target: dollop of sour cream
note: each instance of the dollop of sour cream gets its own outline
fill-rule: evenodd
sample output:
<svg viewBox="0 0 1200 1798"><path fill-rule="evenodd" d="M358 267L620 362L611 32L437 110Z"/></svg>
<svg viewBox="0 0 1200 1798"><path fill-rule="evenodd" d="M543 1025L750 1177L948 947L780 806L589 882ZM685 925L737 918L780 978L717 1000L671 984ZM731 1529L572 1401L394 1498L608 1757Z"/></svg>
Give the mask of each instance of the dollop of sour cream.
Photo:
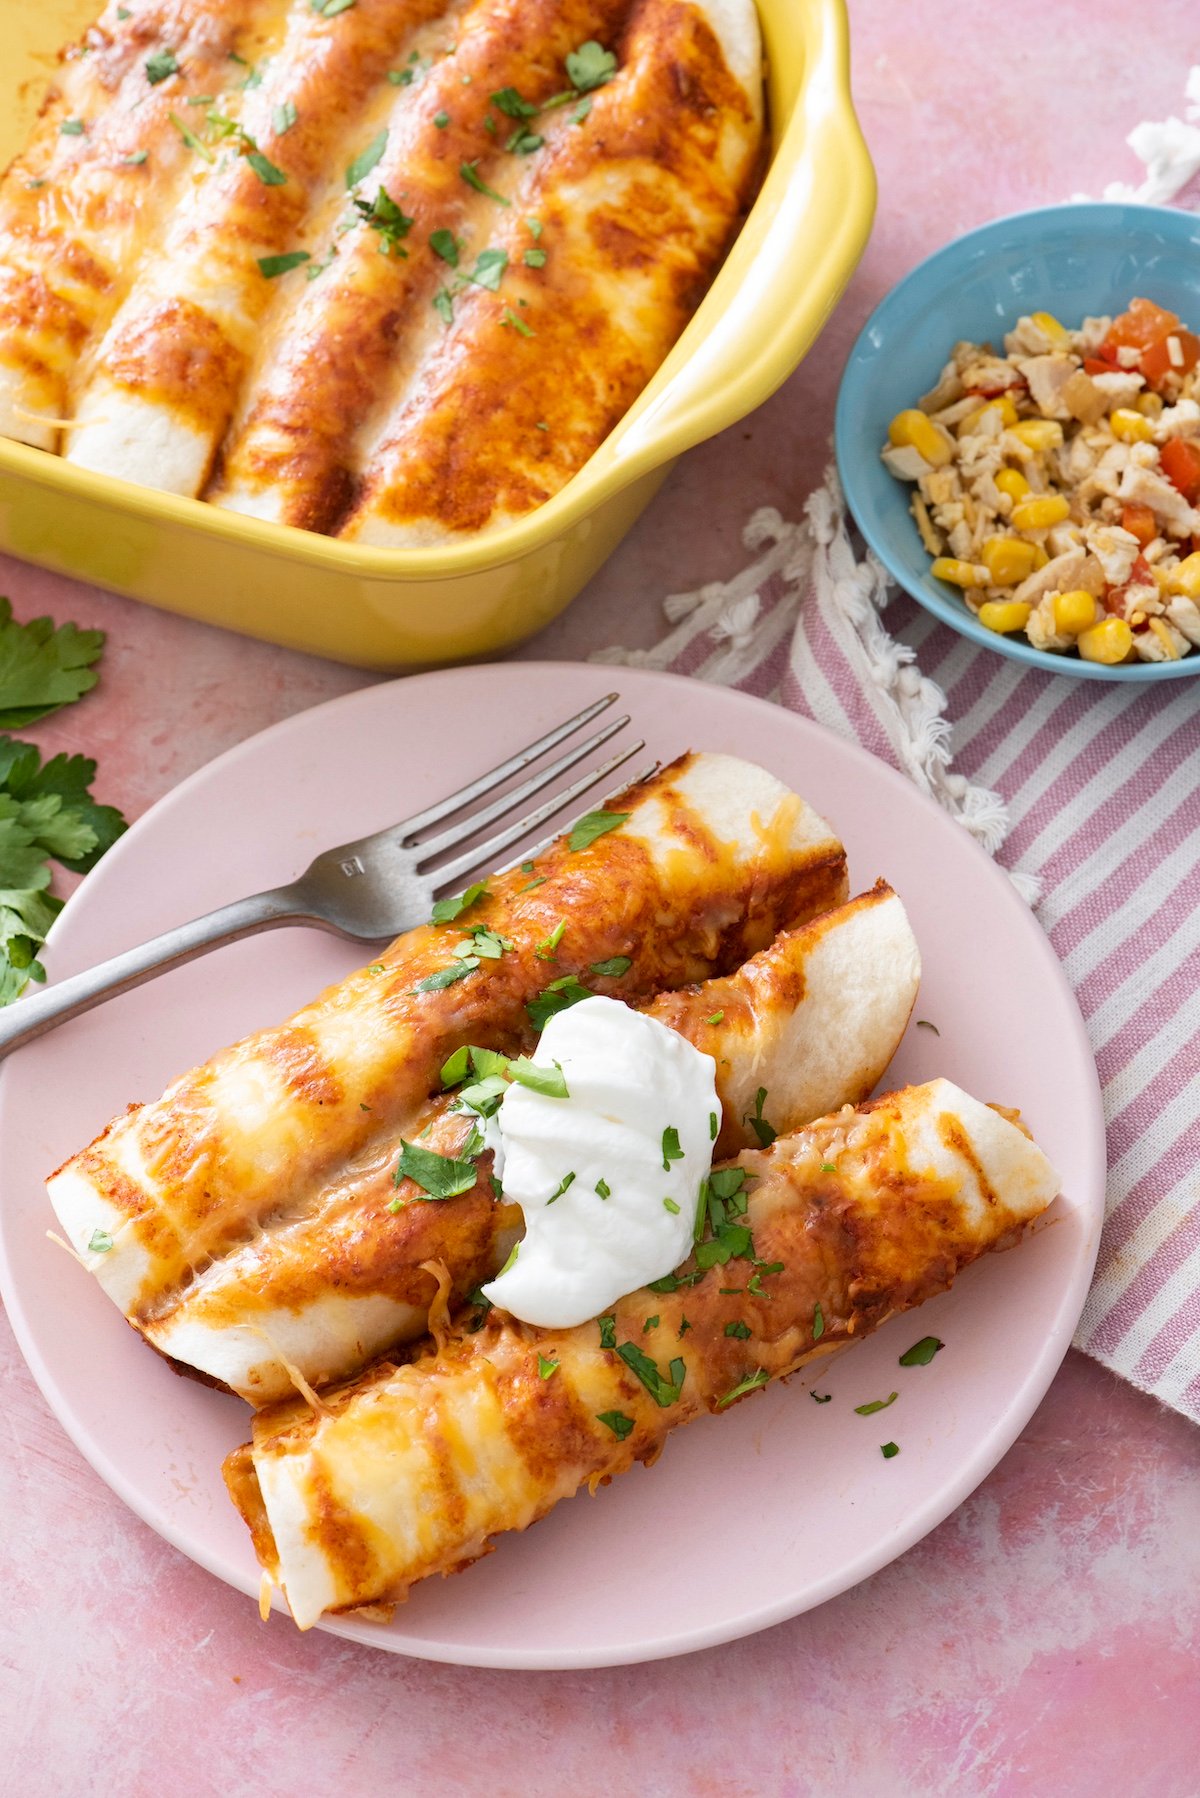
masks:
<svg viewBox="0 0 1200 1798"><path fill-rule="evenodd" d="M603 1312L622 1296L673 1271L690 1253L700 1182L709 1173L719 1116L714 1060L661 1023L611 998L595 996L552 1016L543 1032L534 1059L538 1066L561 1068L568 1096L556 1098L521 1085L509 1086L488 1134L506 1199L522 1206L527 1231L506 1269L482 1289L487 1299L531 1325L570 1328Z"/></svg>

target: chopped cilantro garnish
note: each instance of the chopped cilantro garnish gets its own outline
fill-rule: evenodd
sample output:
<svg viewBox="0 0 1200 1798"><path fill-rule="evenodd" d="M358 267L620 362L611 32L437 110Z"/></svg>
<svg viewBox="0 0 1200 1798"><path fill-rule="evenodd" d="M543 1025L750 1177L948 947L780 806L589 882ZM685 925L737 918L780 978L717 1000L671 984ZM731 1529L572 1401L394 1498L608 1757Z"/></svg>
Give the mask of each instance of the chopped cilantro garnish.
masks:
<svg viewBox="0 0 1200 1798"><path fill-rule="evenodd" d="M544 227L541 220L533 216L525 218L525 222L535 240L540 239Z"/></svg>
<svg viewBox="0 0 1200 1798"><path fill-rule="evenodd" d="M83 135L85 131L85 123L81 118L74 117L62 120L59 129L61 135Z"/></svg>
<svg viewBox="0 0 1200 1798"><path fill-rule="evenodd" d="M116 13L118 20L123 21L128 19L131 15L130 10L126 7L118 5Z"/></svg>
<svg viewBox="0 0 1200 1798"><path fill-rule="evenodd" d="M671 1197L664 1197L662 1202L665 1209L672 1215L679 1215L680 1211L680 1207Z"/></svg>
<svg viewBox="0 0 1200 1798"><path fill-rule="evenodd" d="M611 1188L605 1180L602 1178L596 1182L595 1191L602 1200L607 1200L611 1194Z"/></svg>
<svg viewBox="0 0 1200 1798"><path fill-rule="evenodd" d="M441 287L435 295L432 302L433 307L448 328L453 322L453 297L447 288Z"/></svg>
<svg viewBox="0 0 1200 1798"><path fill-rule="evenodd" d="M682 1316L677 1334L677 1338L682 1338L685 1332L692 1327L690 1321L684 1316Z"/></svg>
<svg viewBox="0 0 1200 1798"><path fill-rule="evenodd" d="M538 1353L538 1370L541 1380L549 1379L558 1369L559 1361L545 1357Z"/></svg>
<svg viewBox="0 0 1200 1798"><path fill-rule="evenodd" d="M616 1347L615 1326L615 1317L610 1314L597 1318L601 1348L611 1349Z"/></svg>
<svg viewBox="0 0 1200 1798"><path fill-rule="evenodd" d="M386 150L388 139L388 129L382 129L347 167L345 173L345 182L348 189L354 188L375 168L382 158Z"/></svg>
<svg viewBox="0 0 1200 1798"><path fill-rule="evenodd" d="M758 1388L768 1383L770 1376L764 1369L760 1368L742 1381L717 1402L717 1409L723 1408L745 1394Z"/></svg>
<svg viewBox="0 0 1200 1798"><path fill-rule="evenodd" d="M746 1258L754 1253L751 1232L745 1225L721 1223L712 1238L698 1243L695 1252L697 1268L706 1271L715 1265L725 1265L733 1258Z"/></svg>
<svg viewBox="0 0 1200 1798"><path fill-rule="evenodd" d="M534 104L525 100L516 89L510 86L490 94L490 103L507 116L514 119L527 119L536 115L538 107Z"/></svg>
<svg viewBox="0 0 1200 1798"><path fill-rule="evenodd" d="M257 265L261 274L268 279L275 278L310 261L310 252L303 250L299 250L263 257L257 259Z"/></svg>
<svg viewBox="0 0 1200 1798"><path fill-rule="evenodd" d="M571 122L577 125L582 124L591 113L593 102L590 96L582 100L571 115Z"/></svg>
<svg viewBox="0 0 1200 1798"><path fill-rule="evenodd" d="M509 1084L501 1075L492 1075L460 1089L456 1103L458 1109L469 1110L484 1118L493 1116L497 1111Z"/></svg>
<svg viewBox="0 0 1200 1798"><path fill-rule="evenodd" d="M651 1330L657 1328L660 1322L660 1316L656 1314L647 1318L644 1322L643 1329L643 1333L647 1333Z"/></svg>
<svg viewBox="0 0 1200 1798"><path fill-rule="evenodd" d="M587 814L578 820L568 835L568 850L578 852L588 847L600 837L620 827L630 817L630 813L599 810Z"/></svg>
<svg viewBox="0 0 1200 1798"><path fill-rule="evenodd" d="M433 122L436 128L441 129L445 129L450 122L450 115L444 110L440 110L434 115Z"/></svg>
<svg viewBox="0 0 1200 1798"><path fill-rule="evenodd" d="M944 1345L942 1341L933 1336L927 1336L921 1339L899 1357L899 1365L906 1367L928 1365L933 1359L935 1355Z"/></svg>
<svg viewBox="0 0 1200 1798"><path fill-rule="evenodd" d="M501 248L487 248L480 252L473 270L463 275L465 279L492 292L498 292L501 280L509 260L507 251Z"/></svg>
<svg viewBox="0 0 1200 1798"><path fill-rule="evenodd" d="M683 1363L671 1363L672 1380L665 1379L654 1360L635 1344L630 1341L618 1345L616 1352L659 1405L664 1408L679 1401L683 1375ZM681 1371L677 1381L674 1377L676 1365Z"/></svg>
<svg viewBox="0 0 1200 1798"><path fill-rule="evenodd" d="M402 241L408 234L414 222L381 186L373 203L355 197L353 204L365 223L379 235L379 252L384 255L395 254L406 258L407 252L402 246Z"/></svg>
<svg viewBox="0 0 1200 1798"><path fill-rule="evenodd" d="M757 1137L760 1147L767 1148L773 1143L777 1135L777 1131L762 1115L764 1102L767 1096L767 1089L761 1086L756 1093L754 1113L744 1119Z"/></svg>
<svg viewBox="0 0 1200 1798"><path fill-rule="evenodd" d="M387 70L387 81L394 86L407 86L412 84L416 72L414 68L410 66L400 70Z"/></svg>
<svg viewBox="0 0 1200 1798"><path fill-rule="evenodd" d="M821 1395L816 1393L815 1390L810 1390L810 1396L816 1403L823 1404L831 1402L832 1394L828 1394Z"/></svg>
<svg viewBox="0 0 1200 1798"><path fill-rule="evenodd" d="M747 1291L752 1295L769 1301L771 1297L762 1286L759 1270L756 1270L751 1276L747 1284Z"/></svg>
<svg viewBox="0 0 1200 1798"><path fill-rule="evenodd" d="M550 1068L537 1064L527 1057L521 1057L510 1062L508 1071L515 1082L543 1095L556 1098L568 1098L569 1094L561 1066L556 1061Z"/></svg>
<svg viewBox="0 0 1200 1798"><path fill-rule="evenodd" d="M856 1414L864 1416L872 1415L890 1406L898 1397L898 1393L894 1390L887 1399L872 1401L854 1408Z"/></svg>
<svg viewBox="0 0 1200 1798"><path fill-rule="evenodd" d="M401 1138L401 1151L393 1176L393 1183L398 1186L404 1178L410 1180L431 1200L442 1200L457 1196L472 1189L478 1179L478 1169L473 1161L454 1159L417 1146Z"/></svg>
<svg viewBox="0 0 1200 1798"><path fill-rule="evenodd" d="M176 128L186 146L210 163L214 163L215 159L211 151L175 112L170 112L168 116L170 123ZM277 258L259 258L258 262L261 270L264 261L273 261ZM307 252L303 258L307 260Z"/></svg>
<svg viewBox="0 0 1200 1798"><path fill-rule="evenodd" d="M836 1165L832 1163L822 1162L820 1172L825 1173L836 1174L837 1170Z"/></svg>
<svg viewBox="0 0 1200 1798"><path fill-rule="evenodd" d="M276 186L286 184L288 178L285 172L272 163L261 151L254 149L247 152L245 159L263 185Z"/></svg>
<svg viewBox="0 0 1200 1798"><path fill-rule="evenodd" d="M535 1028L541 1031L550 1017L574 1004L593 996L591 992L579 982L575 975L567 975L553 982L539 995L526 1003L526 1010Z"/></svg>
<svg viewBox="0 0 1200 1798"><path fill-rule="evenodd" d="M272 112L272 118L273 128L276 135L283 135L296 124L298 116L297 109L293 101L289 99L275 106Z"/></svg>
<svg viewBox="0 0 1200 1798"><path fill-rule="evenodd" d="M724 1010L719 1010L707 1016L707 1023L714 1026L724 1020Z"/></svg>
<svg viewBox="0 0 1200 1798"><path fill-rule="evenodd" d="M148 153L144 148L120 158L122 166L140 166L147 161Z"/></svg>
<svg viewBox="0 0 1200 1798"><path fill-rule="evenodd" d="M489 1313L493 1308L492 1303L483 1293L481 1287L476 1287L468 1296L467 1303L475 1307L475 1313L471 1320L466 1327L468 1333L477 1333L482 1327Z"/></svg>
<svg viewBox="0 0 1200 1798"><path fill-rule="evenodd" d="M478 157L461 163L459 172L462 179L476 191L506 207L510 206L511 202L486 184L478 174Z"/></svg>
<svg viewBox="0 0 1200 1798"><path fill-rule="evenodd" d="M687 1275L669 1274L647 1284L647 1290L658 1293L667 1294L695 1285L703 1276L703 1272L699 1270Z"/></svg>
<svg viewBox="0 0 1200 1798"><path fill-rule="evenodd" d="M677 1127L669 1126L663 1130L661 1141L661 1147L664 1171L669 1171L671 1162L684 1159L684 1152L680 1144Z"/></svg>
<svg viewBox="0 0 1200 1798"><path fill-rule="evenodd" d="M481 898L487 895L488 890L485 881L469 886L462 894L437 901L432 908L431 921L435 924L452 922Z"/></svg>
<svg viewBox="0 0 1200 1798"><path fill-rule="evenodd" d="M569 1189L576 1179L576 1174L572 1171L565 1175L554 1192L546 1201L547 1205L552 1204Z"/></svg>
<svg viewBox="0 0 1200 1798"><path fill-rule="evenodd" d="M814 1343L824 1335L825 1323L821 1306L819 1303L815 1306L811 1333Z"/></svg>
<svg viewBox="0 0 1200 1798"><path fill-rule="evenodd" d="M146 60L144 66L148 81L152 86L160 83L179 70L180 65L173 50L165 48L154 52Z"/></svg>
<svg viewBox="0 0 1200 1798"><path fill-rule="evenodd" d="M514 946L513 941L483 927L478 927L459 949L455 950L456 955L464 953L491 960L499 960L504 953L512 950Z"/></svg>
<svg viewBox="0 0 1200 1798"><path fill-rule="evenodd" d="M506 306L502 311L500 318L500 326L514 328L523 338L534 338L537 334L534 329L530 326L513 311L511 307Z"/></svg>
<svg viewBox="0 0 1200 1798"><path fill-rule="evenodd" d="M352 8L357 0L310 0L311 10L326 18L332 18Z"/></svg>
<svg viewBox="0 0 1200 1798"><path fill-rule="evenodd" d="M470 1064L470 1051L468 1046L462 1044L443 1064L440 1071L440 1076L443 1088L449 1088L461 1083L468 1071Z"/></svg>
<svg viewBox="0 0 1200 1798"><path fill-rule="evenodd" d="M545 139L541 134L531 131L520 125L510 135L505 144L506 152L518 154L531 154L544 145Z"/></svg>
<svg viewBox="0 0 1200 1798"><path fill-rule="evenodd" d="M619 978L628 972L632 964L631 958L624 956L617 956L591 964L590 972L602 977Z"/></svg>
<svg viewBox="0 0 1200 1798"><path fill-rule="evenodd" d="M547 262L547 252L539 248L529 248L524 251L523 256L524 265L530 268L542 268Z"/></svg>
<svg viewBox="0 0 1200 1798"><path fill-rule="evenodd" d="M718 1114L714 1111L709 1114L709 1120L710 1140L715 1141L719 1133L719 1121Z"/></svg>
<svg viewBox="0 0 1200 1798"><path fill-rule="evenodd" d="M739 1320L726 1324L724 1331L725 1336L742 1340L748 1339L751 1334L750 1326Z"/></svg>
<svg viewBox="0 0 1200 1798"><path fill-rule="evenodd" d="M443 227L431 232L429 242L434 253L450 266L456 268L458 267L461 245L451 229Z"/></svg>
<svg viewBox="0 0 1200 1798"><path fill-rule="evenodd" d="M597 1414L597 1420L606 1425L619 1440L624 1441L635 1427L633 1419L618 1411L609 1411L604 1413Z"/></svg>
<svg viewBox="0 0 1200 1798"><path fill-rule="evenodd" d="M898 1446L894 1441L881 1445L881 1453L884 1459L894 1458L900 1451Z"/></svg>
<svg viewBox="0 0 1200 1798"><path fill-rule="evenodd" d="M418 982L412 991L416 993L442 990L464 978L480 966L477 957L467 956L437 971Z"/></svg>
<svg viewBox="0 0 1200 1798"><path fill-rule="evenodd" d="M101 1228L95 1228L87 1245L89 1251L95 1253L106 1253L112 1249L114 1240L111 1233Z"/></svg>
<svg viewBox="0 0 1200 1798"><path fill-rule="evenodd" d="M565 61L567 75L577 92L586 93L603 85L612 79L617 70L617 58L612 52L605 50L601 44L594 40L588 40L566 56Z"/></svg>
<svg viewBox="0 0 1200 1798"><path fill-rule="evenodd" d="M566 929L566 919L560 919L548 937L535 946L535 955L538 959L547 960L556 959L555 952L561 942Z"/></svg>

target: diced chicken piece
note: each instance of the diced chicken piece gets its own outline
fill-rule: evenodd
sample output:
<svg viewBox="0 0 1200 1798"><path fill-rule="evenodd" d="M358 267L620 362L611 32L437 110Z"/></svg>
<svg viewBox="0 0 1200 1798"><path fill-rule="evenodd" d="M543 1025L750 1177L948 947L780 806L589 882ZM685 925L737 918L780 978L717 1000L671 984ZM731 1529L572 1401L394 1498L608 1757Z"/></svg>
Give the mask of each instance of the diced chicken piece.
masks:
<svg viewBox="0 0 1200 1798"><path fill-rule="evenodd" d="M1013 591L1012 598L1016 601L1036 605L1046 594L1071 590L1083 584L1080 579L1087 557L1084 547L1077 546L1065 554L1053 558L1040 569L1034 571Z"/></svg>
<svg viewBox="0 0 1200 1798"><path fill-rule="evenodd" d="M1189 640L1166 619L1159 617L1150 620L1144 629L1135 630L1133 638L1135 649L1140 660L1155 663L1180 660L1189 650Z"/></svg>
<svg viewBox="0 0 1200 1798"><path fill-rule="evenodd" d="M960 486L957 470L952 466L938 470L934 470L921 478L921 493L928 504L938 506L947 504L959 498Z"/></svg>
<svg viewBox="0 0 1200 1798"><path fill-rule="evenodd" d="M1110 372L1089 377L1104 396L1108 409L1133 405L1145 383L1140 373L1116 370Z"/></svg>
<svg viewBox="0 0 1200 1798"><path fill-rule="evenodd" d="M1087 433L1081 432L1076 434L1067 447L1064 472L1069 481L1073 484L1089 475L1096 466L1099 456L1099 452Z"/></svg>
<svg viewBox="0 0 1200 1798"><path fill-rule="evenodd" d="M948 535L948 545L951 555L956 559L974 562L975 533L971 526L964 521L953 526Z"/></svg>
<svg viewBox="0 0 1200 1798"><path fill-rule="evenodd" d="M1014 329L1005 335L1004 341L1006 352L1012 356L1028 356L1039 357L1054 349L1053 342L1029 315L1022 315Z"/></svg>
<svg viewBox="0 0 1200 1798"><path fill-rule="evenodd" d="M1108 403L1102 390L1098 388L1093 377L1076 367L1062 388L1062 399L1070 415L1084 424L1094 424L1105 415Z"/></svg>
<svg viewBox="0 0 1200 1798"><path fill-rule="evenodd" d="M965 419L981 409L981 403L978 395L968 394L947 406L930 414L931 421L947 429L951 430Z"/></svg>
<svg viewBox="0 0 1200 1798"><path fill-rule="evenodd" d="M1026 633L1032 645L1037 649L1051 651L1063 651L1070 647L1073 640L1068 634L1058 632L1055 626L1054 603L1057 591L1045 593L1032 611L1026 625Z"/></svg>
<svg viewBox="0 0 1200 1798"><path fill-rule="evenodd" d="M1148 616L1160 614L1164 608L1155 583L1133 582L1123 587L1110 589L1105 599L1106 607L1124 618L1135 627L1142 625Z"/></svg>
<svg viewBox="0 0 1200 1798"><path fill-rule="evenodd" d="M1165 606L1165 615L1172 625L1194 646L1200 647L1200 610L1195 601L1181 595L1170 597Z"/></svg>
<svg viewBox="0 0 1200 1798"><path fill-rule="evenodd" d="M1114 587L1124 586L1130 579L1139 550L1139 540L1131 533L1117 526L1101 525L1087 528L1086 537L1088 545L1101 564L1108 584Z"/></svg>
<svg viewBox="0 0 1200 1798"><path fill-rule="evenodd" d="M1088 316L1083 319L1078 335L1080 352L1085 355L1093 355L1107 336L1113 322L1109 315L1103 316Z"/></svg>
<svg viewBox="0 0 1200 1798"><path fill-rule="evenodd" d="M882 458L887 468L896 478L907 481L915 481L933 472L932 465L911 445L896 447L889 445L882 450Z"/></svg>
<svg viewBox="0 0 1200 1798"><path fill-rule="evenodd" d="M1088 502L1097 494L1106 494L1114 498L1121 497L1121 483L1131 458L1130 445L1118 442L1112 444L1102 455L1091 475L1080 487L1079 497Z"/></svg>
<svg viewBox="0 0 1200 1798"><path fill-rule="evenodd" d="M1073 358L1059 352L1024 357L1018 365L1028 384L1031 396L1040 414L1047 418L1064 419L1074 416L1064 397L1064 389L1079 369Z"/></svg>
<svg viewBox="0 0 1200 1798"><path fill-rule="evenodd" d="M1010 497L1001 493L995 483L995 469L986 466L974 478L971 485L971 492L981 508L987 513L998 519L1007 517L1012 508L1012 501Z"/></svg>
<svg viewBox="0 0 1200 1798"><path fill-rule="evenodd" d="M1084 543L1084 534L1082 528L1078 525L1069 522L1051 528L1046 539L1046 547L1052 557L1064 555Z"/></svg>
<svg viewBox="0 0 1200 1798"><path fill-rule="evenodd" d="M1200 426L1200 406L1194 399L1181 399L1174 407L1166 407L1154 424L1154 438L1160 443L1172 437L1196 435Z"/></svg>
<svg viewBox="0 0 1200 1798"><path fill-rule="evenodd" d="M1019 369L1012 363L979 349L976 353L976 358L961 369L961 378L966 389L989 395L995 394L1023 384L1023 377Z"/></svg>
<svg viewBox="0 0 1200 1798"><path fill-rule="evenodd" d="M1004 430L1003 420L997 409L984 405L970 420L970 424L958 439L960 455L978 454L981 447L997 443Z"/></svg>
<svg viewBox="0 0 1200 1798"><path fill-rule="evenodd" d="M1119 497L1127 501L1149 505L1157 520L1166 525L1175 536L1182 537L1200 532L1200 512L1188 504L1181 493L1154 468L1146 466L1132 454L1121 478Z"/></svg>
<svg viewBox="0 0 1200 1798"><path fill-rule="evenodd" d="M934 414L952 405L963 397L964 389L954 355L945 365L935 386L918 400L918 404L926 413Z"/></svg>

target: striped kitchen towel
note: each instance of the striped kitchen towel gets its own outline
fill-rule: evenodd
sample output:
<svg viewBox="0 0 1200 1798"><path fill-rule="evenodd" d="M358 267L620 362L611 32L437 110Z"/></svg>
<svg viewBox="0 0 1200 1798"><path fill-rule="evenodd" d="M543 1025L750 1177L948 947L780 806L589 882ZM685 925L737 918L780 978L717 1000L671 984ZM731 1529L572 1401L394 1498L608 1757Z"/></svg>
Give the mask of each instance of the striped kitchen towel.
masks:
<svg viewBox="0 0 1200 1798"><path fill-rule="evenodd" d="M860 743L909 775L961 820L997 858L1032 902L1075 990L1101 1076L1108 1136L1107 1216L1095 1279L1075 1340L1079 1349L1200 1423L1200 680L1127 685L1049 678L975 646L895 590L874 558L856 552L832 469L795 526L766 509L753 516L744 535L754 558L734 580L668 598L664 607L673 629L653 651L603 651L602 659L686 673L773 699ZM1147 180L1133 198L1174 199L1200 169L1200 69L1188 82L1189 119L1139 127L1129 141L1147 164Z"/></svg>

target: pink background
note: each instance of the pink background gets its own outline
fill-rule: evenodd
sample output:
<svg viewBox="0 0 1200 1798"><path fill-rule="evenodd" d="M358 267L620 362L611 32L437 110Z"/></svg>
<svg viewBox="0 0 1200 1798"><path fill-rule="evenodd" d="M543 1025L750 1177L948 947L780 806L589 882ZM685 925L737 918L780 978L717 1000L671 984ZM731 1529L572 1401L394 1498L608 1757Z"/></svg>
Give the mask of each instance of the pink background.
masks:
<svg viewBox="0 0 1200 1798"><path fill-rule="evenodd" d="M962 1510L897 1563L823 1609L744 1642L676 1662L586 1674L500 1674L409 1662L272 1624L141 1526L90 1472L49 1414L0 1320L6 1442L0 1469L6 1599L0 1625L0 1792L22 1795L189 1792L458 1794L484 1789L497 1798L624 1793L760 1798L846 1789L856 1794L1036 1794L1190 1798L1200 1789L1200 1454L1194 1428L1073 1354L1019 1443ZM769 502L793 517L823 466L839 369L865 314L905 270L944 240L988 218L1139 176L1122 138L1139 119L1180 110L1185 69L1200 56L1195 0L969 8L954 0L851 0L857 104L881 179L878 224L861 269L819 347L788 385L750 421L686 459L646 518L570 612L523 653L575 659L611 641L648 645L661 633L660 597L730 573L743 561L739 531L753 506ZM22 619L44 611L110 632L99 692L31 736L100 759L97 794L135 816L192 769L265 724L362 683L361 675L187 623L0 559L0 584ZM753 1552L754 1518L714 1518L714 1539Z"/></svg>

